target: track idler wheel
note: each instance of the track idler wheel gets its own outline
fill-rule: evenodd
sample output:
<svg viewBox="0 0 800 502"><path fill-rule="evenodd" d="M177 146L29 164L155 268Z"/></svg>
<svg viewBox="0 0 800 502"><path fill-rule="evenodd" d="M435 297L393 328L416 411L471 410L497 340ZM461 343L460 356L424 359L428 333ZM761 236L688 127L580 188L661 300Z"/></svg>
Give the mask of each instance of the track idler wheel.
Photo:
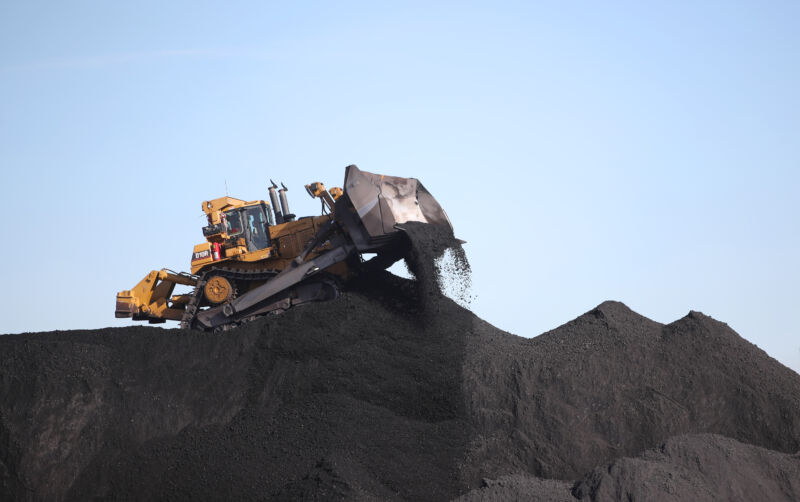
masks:
<svg viewBox="0 0 800 502"><path fill-rule="evenodd" d="M229 280L221 276L212 276L207 282L204 287L204 295L207 301L212 304L218 305L228 301L233 298L235 290L234 287Z"/></svg>

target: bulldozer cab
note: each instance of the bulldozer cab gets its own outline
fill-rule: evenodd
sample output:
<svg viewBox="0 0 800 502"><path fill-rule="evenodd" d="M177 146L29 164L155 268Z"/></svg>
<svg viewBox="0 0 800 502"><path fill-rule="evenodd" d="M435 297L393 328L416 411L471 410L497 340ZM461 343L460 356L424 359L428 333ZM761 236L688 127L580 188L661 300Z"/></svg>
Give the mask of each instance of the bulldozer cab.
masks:
<svg viewBox="0 0 800 502"><path fill-rule="evenodd" d="M231 239L245 238L247 250L251 252L269 247L271 244L268 228L271 224L269 211L265 204L259 204L255 205L233 209L223 212L223 219L225 226L225 231Z"/></svg>

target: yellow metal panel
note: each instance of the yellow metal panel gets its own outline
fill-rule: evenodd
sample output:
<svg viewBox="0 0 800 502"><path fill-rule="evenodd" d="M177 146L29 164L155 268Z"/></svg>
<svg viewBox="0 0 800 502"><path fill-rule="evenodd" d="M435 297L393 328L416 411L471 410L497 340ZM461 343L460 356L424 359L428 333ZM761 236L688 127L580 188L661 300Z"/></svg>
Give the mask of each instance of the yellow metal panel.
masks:
<svg viewBox="0 0 800 502"><path fill-rule="evenodd" d="M273 248L267 248L259 250L245 253L240 256L240 260L248 262L259 261L268 259L272 256L273 252Z"/></svg>
<svg viewBox="0 0 800 502"><path fill-rule="evenodd" d="M210 214L214 212L236 207L241 207L247 203L243 200L225 196L220 198L202 202L202 209L206 214Z"/></svg>

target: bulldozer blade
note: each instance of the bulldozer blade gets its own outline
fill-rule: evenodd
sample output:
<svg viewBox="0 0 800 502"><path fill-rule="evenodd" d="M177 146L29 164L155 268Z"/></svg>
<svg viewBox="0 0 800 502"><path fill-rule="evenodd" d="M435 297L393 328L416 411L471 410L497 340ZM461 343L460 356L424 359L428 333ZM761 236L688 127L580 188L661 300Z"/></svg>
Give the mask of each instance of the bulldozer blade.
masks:
<svg viewBox="0 0 800 502"><path fill-rule="evenodd" d="M366 239L372 246L359 245L359 250L363 251L365 247L372 247L385 236L389 236L398 233L394 225L409 222L419 222L452 226L444 210L418 179L380 175L359 170L354 164L346 167L344 190L342 204L351 203L354 214L342 217L346 227L351 230L355 222L359 221L366 233ZM339 211L340 201L337 201L337 216L342 215Z"/></svg>

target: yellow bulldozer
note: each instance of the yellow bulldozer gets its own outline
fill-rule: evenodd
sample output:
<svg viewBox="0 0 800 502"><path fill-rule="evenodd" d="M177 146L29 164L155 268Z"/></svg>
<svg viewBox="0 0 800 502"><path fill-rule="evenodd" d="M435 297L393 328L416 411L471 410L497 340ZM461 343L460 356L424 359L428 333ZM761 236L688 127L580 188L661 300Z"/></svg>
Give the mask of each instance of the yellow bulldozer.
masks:
<svg viewBox="0 0 800 502"><path fill-rule="evenodd" d="M179 321L182 329L225 330L264 315L282 312L296 305L336 298L342 283L356 273L372 269L384 269L405 256L409 244L399 224L417 222L451 226L446 214L439 204L417 179L379 175L359 170L354 164L346 168L343 188L326 189L320 181L304 186L310 197L321 199L322 215L297 218L290 213L286 186L273 184L268 188L270 201L245 201L228 196L201 203L208 224L202 229L206 242L194 246L190 273L177 273L167 269L153 270L133 288L119 292L116 297L115 317L160 323L170 320ZM193 287L189 294L172 295L177 284Z"/></svg>

